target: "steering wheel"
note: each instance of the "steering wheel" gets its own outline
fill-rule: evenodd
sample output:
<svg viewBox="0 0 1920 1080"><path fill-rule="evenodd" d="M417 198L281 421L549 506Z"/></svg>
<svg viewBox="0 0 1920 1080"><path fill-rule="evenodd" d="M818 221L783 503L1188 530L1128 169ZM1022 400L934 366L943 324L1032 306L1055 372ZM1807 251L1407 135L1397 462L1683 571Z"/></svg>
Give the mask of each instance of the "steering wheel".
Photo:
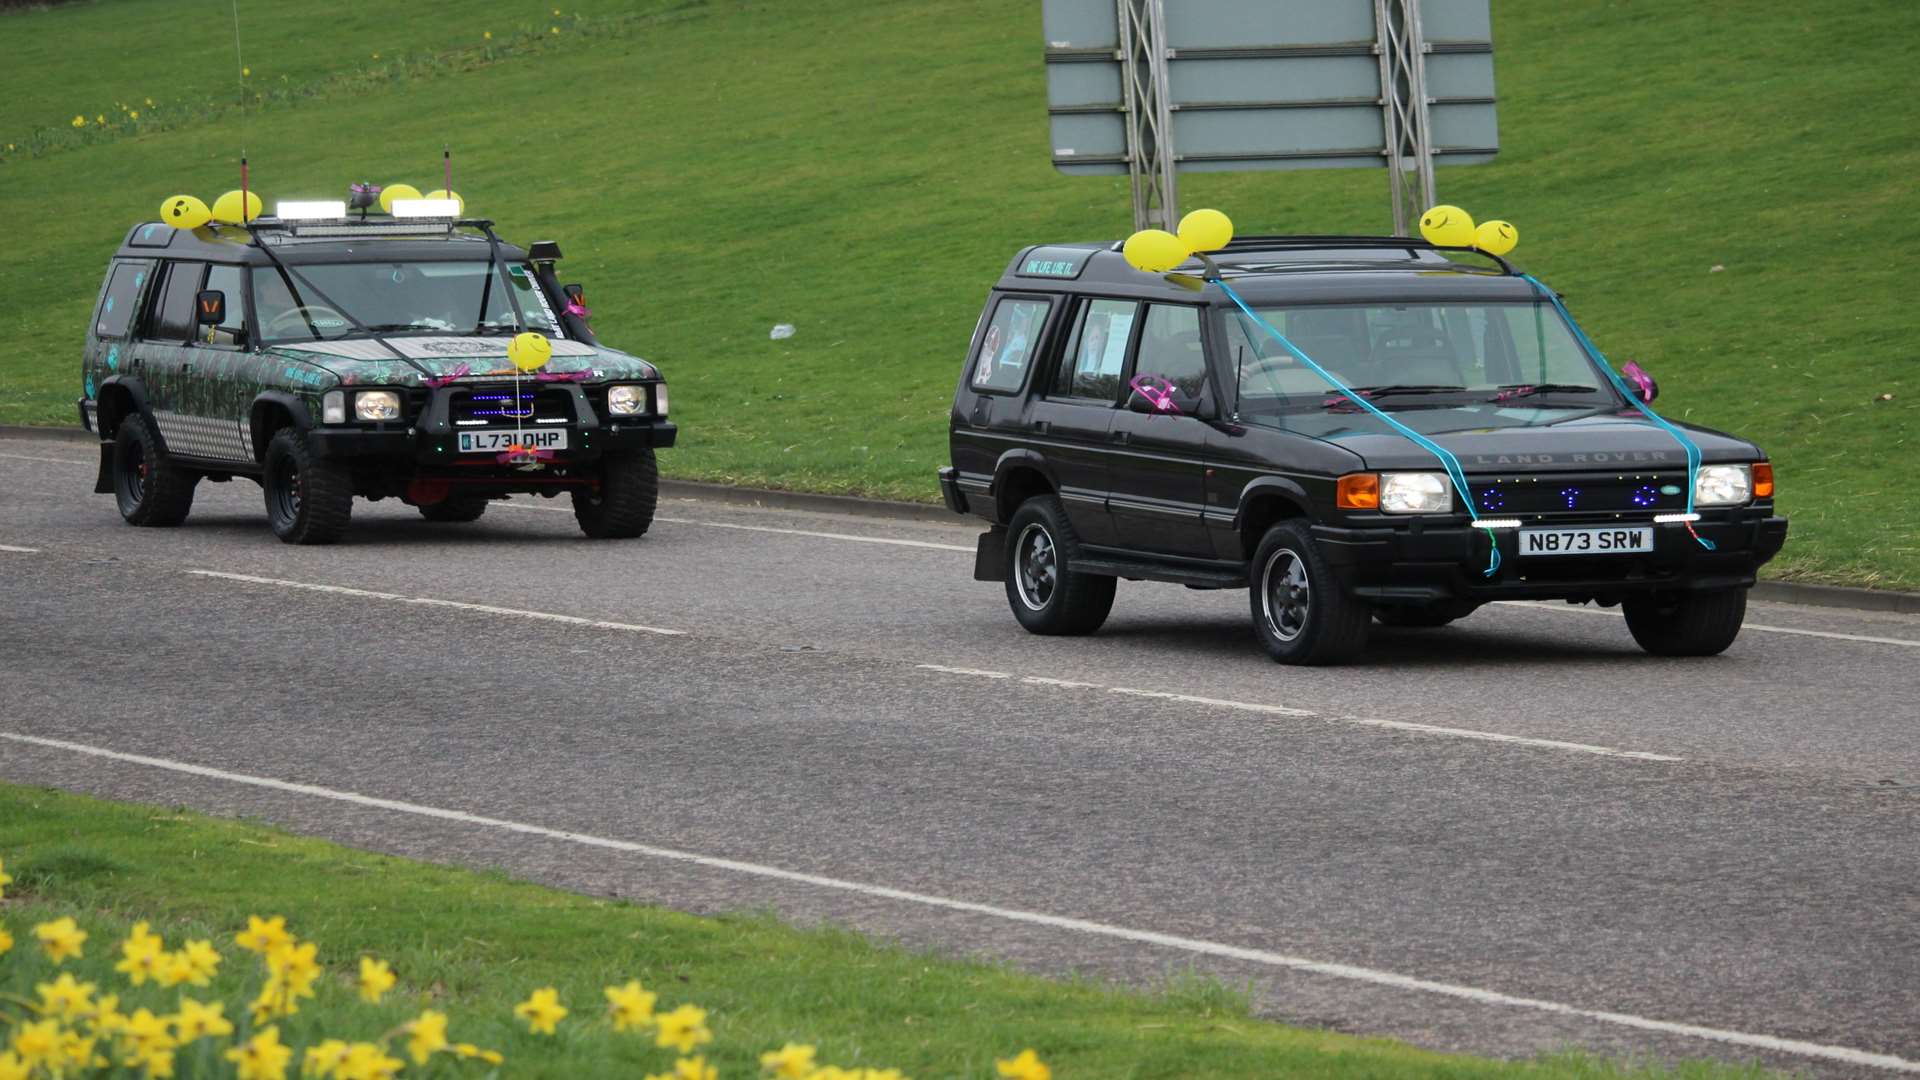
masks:
<svg viewBox="0 0 1920 1080"><path fill-rule="evenodd" d="M311 329L323 321L330 321L349 326L350 322L341 312L323 305L307 305L286 310L269 320L263 332L263 337L277 337L290 330Z"/></svg>
<svg viewBox="0 0 1920 1080"><path fill-rule="evenodd" d="M1406 352L1435 350L1451 353L1452 342L1444 333L1429 327L1399 327L1383 330L1373 338L1372 347L1376 352L1383 351Z"/></svg>

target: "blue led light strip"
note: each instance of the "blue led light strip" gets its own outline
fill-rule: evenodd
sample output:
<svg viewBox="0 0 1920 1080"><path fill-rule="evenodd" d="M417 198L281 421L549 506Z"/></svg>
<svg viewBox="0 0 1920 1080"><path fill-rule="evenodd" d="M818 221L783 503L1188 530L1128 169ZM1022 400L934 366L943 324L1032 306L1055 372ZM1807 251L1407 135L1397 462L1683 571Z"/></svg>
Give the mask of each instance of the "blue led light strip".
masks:
<svg viewBox="0 0 1920 1080"><path fill-rule="evenodd" d="M1592 361L1598 365L1621 395L1645 416L1663 429L1681 445L1687 456L1688 472L1686 487L1686 513L1690 516L1695 513L1694 500L1701 455L1699 448L1683 431L1655 413L1623 381L1606 358L1582 330L1555 293L1532 275L1521 272L1520 277L1526 281L1558 311ZM1689 533L1705 550L1714 550L1716 545L1696 532L1690 519L1686 524Z"/></svg>
<svg viewBox="0 0 1920 1080"><path fill-rule="evenodd" d="M1473 493L1468 485L1463 468L1455 455L1442 446L1382 411L1314 361L1290 341L1275 327L1256 312L1223 280L1215 278L1215 282L1249 319L1262 328L1294 356L1341 394L1438 458L1455 485L1470 517L1476 524L1480 519ZM1483 575L1493 577L1502 563L1497 539L1491 531L1486 531L1490 547L1489 563Z"/></svg>

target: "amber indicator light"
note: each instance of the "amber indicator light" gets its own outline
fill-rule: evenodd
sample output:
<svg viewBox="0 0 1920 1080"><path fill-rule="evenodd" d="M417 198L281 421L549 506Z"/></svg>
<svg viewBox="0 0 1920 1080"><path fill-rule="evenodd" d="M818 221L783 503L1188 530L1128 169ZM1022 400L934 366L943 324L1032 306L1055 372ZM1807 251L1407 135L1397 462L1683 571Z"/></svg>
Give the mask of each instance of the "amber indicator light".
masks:
<svg viewBox="0 0 1920 1080"><path fill-rule="evenodd" d="M1753 495L1757 498L1766 498L1774 495L1774 477L1772 464L1763 462L1752 465Z"/></svg>
<svg viewBox="0 0 1920 1080"><path fill-rule="evenodd" d="M1379 509L1379 481L1377 473L1357 473L1343 476L1337 480L1336 503L1340 509Z"/></svg>

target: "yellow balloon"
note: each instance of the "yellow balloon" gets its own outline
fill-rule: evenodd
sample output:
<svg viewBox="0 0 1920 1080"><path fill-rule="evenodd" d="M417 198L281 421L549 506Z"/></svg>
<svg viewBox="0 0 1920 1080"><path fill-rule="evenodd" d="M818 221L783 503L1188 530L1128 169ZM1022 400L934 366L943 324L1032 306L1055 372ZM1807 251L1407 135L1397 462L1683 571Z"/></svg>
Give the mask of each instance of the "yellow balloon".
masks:
<svg viewBox="0 0 1920 1080"><path fill-rule="evenodd" d="M1180 238L1163 230L1149 229L1139 231L1130 236L1123 246L1123 257L1134 268L1150 273L1170 270L1185 261L1192 252Z"/></svg>
<svg viewBox="0 0 1920 1080"><path fill-rule="evenodd" d="M1178 225L1178 239L1192 251L1201 252L1218 250L1225 247L1233 238L1233 227L1229 218L1222 212L1212 209L1197 209L1184 216Z"/></svg>
<svg viewBox="0 0 1920 1080"><path fill-rule="evenodd" d="M1474 246L1487 253L1496 256L1503 256L1512 250L1517 244L1518 235L1516 227L1506 221L1492 220L1480 224L1475 232Z"/></svg>
<svg viewBox="0 0 1920 1080"><path fill-rule="evenodd" d="M410 200L416 200L422 198L420 191L411 185L402 183L388 185L381 190L379 198L379 206L383 212L391 213L393 201L397 199Z"/></svg>
<svg viewBox="0 0 1920 1080"><path fill-rule="evenodd" d="M428 193L424 197L431 200L452 200L456 205L456 214L463 213L464 209L464 199L456 192L451 192L444 189L437 189Z"/></svg>
<svg viewBox="0 0 1920 1080"><path fill-rule="evenodd" d="M1458 207L1444 204L1432 207L1420 219L1419 226L1422 236L1432 244L1444 247L1472 247L1475 235L1475 226L1470 214Z"/></svg>
<svg viewBox="0 0 1920 1080"><path fill-rule="evenodd" d="M509 360L520 370L531 372L545 365L551 357L552 349L549 339L536 332L525 332L514 336L507 349Z"/></svg>
<svg viewBox="0 0 1920 1080"><path fill-rule="evenodd" d="M211 214L205 203L192 195L177 195L164 201L161 208L161 215L164 222L176 228L185 229L195 229L205 224L210 220Z"/></svg>
<svg viewBox="0 0 1920 1080"><path fill-rule="evenodd" d="M234 190L225 193L216 200L211 209L211 216L214 221L231 224L243 224L261 216L264 208L262 199L257 193L250 191L245 193L245 215L243 220L242 213L242 191Z"/></svg>

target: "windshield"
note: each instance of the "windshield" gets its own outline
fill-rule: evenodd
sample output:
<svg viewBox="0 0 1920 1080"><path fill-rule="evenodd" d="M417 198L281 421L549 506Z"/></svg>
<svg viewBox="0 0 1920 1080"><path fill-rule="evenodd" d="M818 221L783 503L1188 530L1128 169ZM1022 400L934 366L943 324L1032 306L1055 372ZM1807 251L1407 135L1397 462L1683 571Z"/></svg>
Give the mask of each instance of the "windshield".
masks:
<svg viewBox="0 0 1920 1080"><path fill-rule="evenodd" d="M1543 303L1328 305L1258 308L1259 313L1311 359L1384 410L1509 403L1522 408L1606 408L1620 403L1605 376L1592 364L1558 313ZM1251 416L1355 407L1242 312L1231 308L1225 315L1228 352L1238 368L1240 412Z"/></svg>
<svg viewBox="0 0 1920 1080"><path fill-rule="evenodd" d="M343 338L360 334L353 322L379 333L467 333L511 332L515 318L501 276L485 261L370 262L311 264L256 268L253 273L256 318L264 342ZM530 268L522 264L505 264L506 276L519 303L524 326L555 338L563 336L549 301L536 283Z"/></svg>

